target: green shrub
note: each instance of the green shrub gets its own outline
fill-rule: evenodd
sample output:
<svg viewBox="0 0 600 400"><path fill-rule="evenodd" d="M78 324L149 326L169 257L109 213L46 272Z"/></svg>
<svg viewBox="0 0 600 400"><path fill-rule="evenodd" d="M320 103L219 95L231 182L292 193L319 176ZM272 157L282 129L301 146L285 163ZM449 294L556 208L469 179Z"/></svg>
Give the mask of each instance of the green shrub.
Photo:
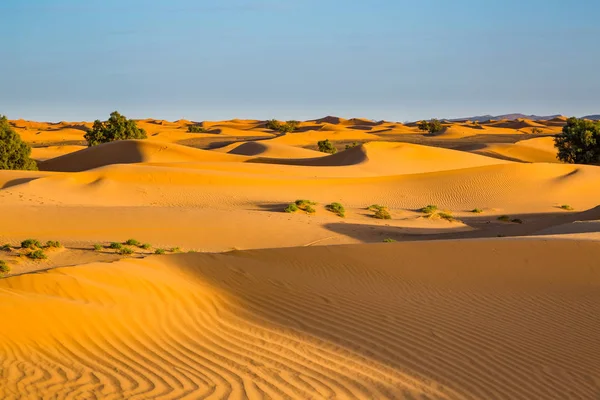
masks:
<svg viewBox="0 0 600 400"><path fill-rule="evenodd" d="M121 247L117 252L118 254L123 255L130 255L134 253L133 249L132 249L128 247Z"/></svg>
<svg viewBox="0 0 600 400"><path fill-rule="evenodd" d="M30 252L26 255L26 256L31 259L38 260L46 259L47 257L43 251L41 250L35 250Z"/></svg>
<svg viewBox="0 0 600 400"><path fill-rule="evenodd" d="M10 252L12 250L12 246L9 244L5 244L0 247L0 250Z"/></svg>
<svg viewBox="0 0 600 400"><path fill-rule="evenodd" d="M338 203L337 201L326 206L326 209L336 214L341 217L345 217L345 209L342 204Z"/></svg>
<svg viewBox="0 0 600 400"><path fill-rule="evenodd" d="M95 251L100 251L102 249L102 245L98 244L94 244L93 247Z"/></svg>
<svg viewBox="0 0 600 400"><path fill-rule="evenodd" d="M7 261L1 260L0 261L0 274L2 274L9 273L11 269L6 262Z"/></svg>
<svg viewBox="0 0 600 400"><path fill-rule="evenodd" d="M299 210L295 203L292 203L290 204L283 210L287 213L293 213Z"/></svg>
<svg viewBox="0 0 600 400"><path fill-rule="evenodd" d="M458 221L452 214L443 212L441 212L437 214L440 218L444 219L450 222L453 222Z"/></svg>
<svg viewBox="0 0 600 400"><path fill-rule="evenodd" d="M93 128L84 135L89 147L105 143L119 140L136 139L146 139L147 137L145 130L138 128L136 122L133 120L128 119L116 111L111 113L109 118L105 123L97 119L94 123Z"/></svg>
<svg viewBox="0 0 600 400"><path fill-rule="evenodd" d="M555 146L558 150L557 158L561 161L568 163L585 164L592 164L600 162L600 121L592 121L583 119L569 118L561 133L554 138Z"/></svg>
<svg viewBox="0 0 600 400"><path fill-rule="evenodd" d="M439 208L435 205L427 205L427 206L420 209L419 211L426 214L431 214L435 213L438 209Z"/></svg>
<svg viewBox="0 0 600 400"><path fill-rule="evenodd" d="M151 244L145 243L143 245L142 243L139 247L145 250L147 250L151 248L152 247Z"/></svg>
<svg viewBox="0 0 600 400"><path fill-rule="evenodd" d="M188 125L187 131L190 133L208 133L209 131L205 128L199 125Z"/></svg>
<svg viewBox="0 0 600 400"><path fill-rule="evenodd" d="M511 222L519 224L521 224L524 222L520 219L516 218L517 219L512 219Z"/></svg>
<svg viewBox="0 0 600 400"><path fill-rule="evenodd" d="M21 242L21 248L34 249L38 248L42 248L42 247L41 243L37 240L33 239L27 239Z"/></svg>
<svg viewBox="0 0 600 400"><path fill-rule="evenodd" d="M502 215L497 218L499 221L508 222L510 221L510 216L506 215Z"/></svg>
<svg viewBox="0 0 600 400"><path fill-rule="evenodd" d="M328 139L324 139L326 140L320 141L317 143L319 152L320 151L326 153L333 154L337 153L337 150L333 145Z"/></svg>
<svg viewBox="0 0 600 400"><path fill-rule="evenodd" d="M541 129L537 127L533 127L532 129L531 127L531 134L541 134L543 133L542 129Z"/></svg>
<svg viewBox="0 0 600 400"><path fill-rule="evenodd" d="M391 243L396 242L396 240L389 238L387 238L382 241L386 243Z"/></svg>
<svg viewBox="0 0 600 400"><path fill-rule="evenodd" d="M278 121L273 119L266 122L266 128L282 133L288 133L292 132L298 128L299 122L294 120L291 120L284 123Z"/></svg>
<svg viewBox="0 0 600 400"><path fill-rule="evenodd" d="M123 244L130 246L139 246L140 244L140 242L134 239L129 239Z"/></svg>
<svg viewBox="0 0 600 400"><path fill-rule="evenodd" d="M307 205L304 209L304 211L310 214L312 214L316 212L316 209L309 205Z"/></svg>
<svg viewBox="0 0 600 400"><path fill-rule="evenodd" d="M181 247L174 247L170 249L170 252L175 253L180 253L182 252L180 248Z"/></svg>
<svg viewBox="0 0 600 400"><path fill-rule="evenodd" d="M160 248L155 250L154 254L161 255L162 255L166 253L166 250L164 249Z"/></svg>
<svg viewBox="0 0 600 400"><path fill-rule="evenodd" d="M564 210L570 211L574 210L574 208L567 204L563 204L565 205L561 205L560 208Z"/></svg>
<svg viewBox="0 0 600 400"><path fill-rule="evenodd" d="M374 212L381 210L387 210L387 207L380 205L376 204L370 205L372 206L367 207L367 210Z"/></svg>
<svg viewBox="0 0 600 400"><path fill-rule="evenodd" d="M58 241L48 241L47 240L45 248L61 248L62 246L60 242Z"/></svg>
<svg viewBox="0 0 600 400"><path fill-rule="evenodd" d="M481 209L476 208L470 211L473 213L478 213L476 214L483 213L483 210Z"/></svg>
<svg viewBox="0 0 600 400"><path fill-rule="evenodd" d="M37 170L38 168L36 162L30 158L31 152L30 146L22 140L20 136L13 130L5 116L0 116L0 169L5 170Z"/></svg>
<svg viewBox="0 0 600 400"><path fill-rule="evenodd" d="M391 216L388 210L384 208L385 209L380 209L375 212L374 217L374 218L379 219L391 219Z"/></svg>
<svg viewBox="0 0 600 400"><path fill-rule="evenodd" d="M119 250L123 248L123 245L121 243L117 242L112 242L111 244L110 242L109 248Z"/></svg>
<svg viewBox="0 0 600 400"><path fill-rule="evenodd" d="M354 142L351 144L346 144L345 146L345 150L346 150L359 146L359 143L358 142Z"/></svg>

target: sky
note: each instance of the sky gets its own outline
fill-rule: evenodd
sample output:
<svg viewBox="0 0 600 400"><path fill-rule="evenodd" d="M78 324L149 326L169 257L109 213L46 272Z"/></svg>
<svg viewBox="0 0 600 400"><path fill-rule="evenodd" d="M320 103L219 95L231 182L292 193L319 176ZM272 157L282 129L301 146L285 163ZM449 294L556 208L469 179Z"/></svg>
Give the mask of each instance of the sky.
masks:
<svg viewBox="0 0 600 400"><path fill-rule="evenodd" d="M397 121L509 113L583 115L600 113L600 23L600 0L367 0L0 0L0 113L11 119L21 118L42 121L74 121L104 119L115 109L131 118L187 119L196 121L238 118L305 120L329 115Z"/></svg>

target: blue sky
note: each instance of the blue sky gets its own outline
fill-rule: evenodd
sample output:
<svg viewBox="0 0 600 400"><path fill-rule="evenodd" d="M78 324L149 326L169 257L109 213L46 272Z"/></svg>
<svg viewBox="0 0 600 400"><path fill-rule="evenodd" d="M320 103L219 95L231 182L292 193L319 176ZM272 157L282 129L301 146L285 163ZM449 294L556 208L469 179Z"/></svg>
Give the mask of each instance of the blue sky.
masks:
<svg viewBox="0 0 600 400"><path fill-rule="evenodd" d="M21 118L52 121L105 119L115 109L132 118L211 120L234 118L308 119L330 115L403 121L434 117L456 117L480 114L523 113L580 115L600 113L599 0L453 0L344 0L1 0L0 49L0 112L12 119Z"/></svg>

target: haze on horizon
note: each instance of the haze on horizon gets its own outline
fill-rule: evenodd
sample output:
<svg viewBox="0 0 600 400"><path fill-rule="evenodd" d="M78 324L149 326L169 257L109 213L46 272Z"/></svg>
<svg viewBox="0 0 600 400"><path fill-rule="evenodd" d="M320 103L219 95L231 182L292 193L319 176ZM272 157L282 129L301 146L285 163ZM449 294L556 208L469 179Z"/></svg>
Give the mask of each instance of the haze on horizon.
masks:
<svg viewBox="0 0 600 400"><path fill-rule="evenodd" d="M0 6L3 61L0 65L0 112L12 119L21 118L46 121L103 119L116 109L132 118L211 120L238 118L310 119L330 115L404 121L435 117L446 118L505 113L584 115L600 112L599 51L595 50L600 31L597 21L600 3L592 0L578 0L571 2L541 0L481 2L472 0L442 1L377 0L359 3L331 0L291 2L279 0L175 0L167 2L138 0L91 0L84 3L74 0L4 0Z"/></svg>

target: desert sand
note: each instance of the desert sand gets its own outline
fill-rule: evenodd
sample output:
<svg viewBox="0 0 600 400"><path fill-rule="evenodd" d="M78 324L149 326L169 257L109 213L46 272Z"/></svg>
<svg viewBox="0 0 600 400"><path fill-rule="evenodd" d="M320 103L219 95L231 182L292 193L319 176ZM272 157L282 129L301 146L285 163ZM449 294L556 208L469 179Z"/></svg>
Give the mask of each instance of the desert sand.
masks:
<svg viewBox="0 0 600 400"><path fill-rule="evenodd" d="M149 139L114 142L87 149L82 136L90 123L11 121L15 129L32 147L41 171L0 171L0 202L3 212L0 241L13 247L0 253L12 270L0 279L0 398L15 398L168 398L359 398L500 399L595 398L600 392L600 189L600 167L558 163L552 141L565 119L448 123L438 135L422 134L414 124L327 117L300 123L297 132L282 134L266 129L265 121L243 120L206 122L142 120L137 124L147 130ZM47 260L29 260L18 246L26 238L61 241L63 247L47 250ZM150 245L123 256L107 245L132 238ZM284 213L284 207L298 199L315 201L314 212ZM317 151L316 141L329 139L340 151L332 156ZM367 208L374 203L386 207L392 219L376 219ZM344 204L345 218L326 210L332 201ZM205 127L205 133L187 133L191 123ZM419 210L429 204L438 206L430 215Z"/></svg>

